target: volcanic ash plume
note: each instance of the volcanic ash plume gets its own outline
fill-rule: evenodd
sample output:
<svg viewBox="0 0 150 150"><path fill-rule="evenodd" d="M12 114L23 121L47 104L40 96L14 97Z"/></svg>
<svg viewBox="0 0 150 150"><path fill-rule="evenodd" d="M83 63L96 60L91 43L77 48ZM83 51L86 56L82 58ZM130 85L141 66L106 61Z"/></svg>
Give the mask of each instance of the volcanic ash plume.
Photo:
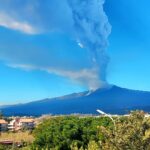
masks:
<svg viewBox="0 0 150 150"><path fill-rule="evenodd" d="M111 27L108 21L108 19L103 9L104 0L68 0L68 2L72 10L73 19L74 21L75 35L80 46L86 48L90 51L92 56L91 59L93 66L92 70L90 71L94 70L96 75L92 75L97 77L93 78L89 86L91 85L90 89L91 88L97 88L101 86L106 83L106 71L108 62L108 58L106 54L105 50L108 44L107 39L111 31Z"/></svg>
<svg viewBox="0 0 150 150"><path fill-rule="evenodd" d="M24 0L23 5L17 0L7 0L9 1L0 0L1 5L0 8L0 26L11 29L7 31L15 30L15 32L11 32L8 35L4 36L2 41L0 41L0 59L4 60L9 66L29 70L39 70L46 71L49 73L58 75L72 80L89 89L96 89L105 85L106 85L106 71L108 62L108 58L105 51L107 46L107 39L110 33L111 28L106 15L103 9L104 0L32 0ZM16 44L16 37L19 39ZM11 42L7 42L9 38Z"/></svg>

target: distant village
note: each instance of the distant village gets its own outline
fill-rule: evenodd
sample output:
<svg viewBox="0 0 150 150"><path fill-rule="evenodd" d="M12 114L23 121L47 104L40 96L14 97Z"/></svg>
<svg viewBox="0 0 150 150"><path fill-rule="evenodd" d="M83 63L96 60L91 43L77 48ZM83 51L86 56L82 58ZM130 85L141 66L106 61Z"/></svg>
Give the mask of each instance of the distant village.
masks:
<svg viewBox="0 0 150 150"><path fill-rule="evenodd" d="M33 118L21 117L14 117L10 118L10 121L4 119L0 119L0 132L11 131L27 130L31 130L34 129L35 125L35 120Z"/></svg>

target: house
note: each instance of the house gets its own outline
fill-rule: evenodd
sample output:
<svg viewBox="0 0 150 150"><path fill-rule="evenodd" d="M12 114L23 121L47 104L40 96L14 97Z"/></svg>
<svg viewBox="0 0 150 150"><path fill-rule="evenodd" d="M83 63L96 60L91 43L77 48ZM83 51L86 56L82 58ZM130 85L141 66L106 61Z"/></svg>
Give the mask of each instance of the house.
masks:
<svg viewBox="0 0 150 150"><path fill-rule="evenodd" d="M7 128L8 124L5 120L1 119L0 120L0 132L5 131L7 131Z"/></svg>
<svg viewBox="0 0 150 150"><path fill-rule="evenodd" d="M9 122L8 126L8 130L12 131L16 131L20 129L18 123L19 125L19 120L21 119L18 118L17 118L13 119L13 120Z"/></svg>
<svg viewBox="0 0 150 150"><path fill-rule="evenodd" d="M20 128L21 129L25 129L29 130L34 128L35 125L34 120L35 119L27 118L22 118L19 120L19 124L18 124Z"/></svg>
<svg viewBox="0 0 150 150"><path fill-rule="evenodd" d="M11 121L10 122L8 125L8 129L11 131L17 131L23 129L29 130L34 128L35 125L34 120L35 119L27 118L16 118Z"/></svg>

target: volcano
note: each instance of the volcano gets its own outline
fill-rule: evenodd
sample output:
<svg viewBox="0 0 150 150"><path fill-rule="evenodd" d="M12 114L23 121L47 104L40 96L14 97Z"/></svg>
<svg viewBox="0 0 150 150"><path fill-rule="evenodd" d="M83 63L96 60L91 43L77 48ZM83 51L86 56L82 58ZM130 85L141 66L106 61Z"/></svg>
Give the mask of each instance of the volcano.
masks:
<svg viewBox="0 0 150 150"><path fill-rule="evenodd" d="M108 88L101 88L94 91L87 91L79 93L75 93L68 95L49 99L49 98L24 104L13 105L5 106L1 107L1 109L5 115L29 115L38 116L44 114L51 114L55 115L66 114L71 114L75 113L84 114L96 114L96 109L100 109L106 112L106 113L115 114L125 114L132 110L138 109L139 110L143 110L149 113L150 109L150 92L146 91L130 90L131 89L122 88L114 85Z"/></svg>

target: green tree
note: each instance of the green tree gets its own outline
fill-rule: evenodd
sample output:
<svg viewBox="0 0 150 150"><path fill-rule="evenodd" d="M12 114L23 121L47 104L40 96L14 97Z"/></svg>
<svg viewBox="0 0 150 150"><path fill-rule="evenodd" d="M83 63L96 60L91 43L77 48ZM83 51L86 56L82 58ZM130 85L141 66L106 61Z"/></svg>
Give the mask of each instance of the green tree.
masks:
<svg viewBox="0 0 150 150"><path fill-rule="evenodd" d="M87 149L89 142L92 141L98 142L99 140L99 133L98 126L101 125L106 127L112 125L110 119L104 117L100 118L88 117L82 118L71 116L69 117L57 117L46 120L41 124L38 127L34 132L35 139L34 144L36 146L40 149L41 148L47 148L51 149L54 148L58 150L70 150L72 145L76 144L76 147L79 149Z"/></svg>
<svg viewBox="0 0 150 150"><path fill-rule="evenodd" d="M101 117L97 118L93 117L85 117L83 118L71 116L67 117L56 117L48 119L44 121L36 128L34 132L35 140L32 146L32 150L39 150L43 149L48 150L150 150L150 118L146 118L143 111L133 111L129 116L115 117L115 126L111 119L107 117Z"/></svg>
<svg viewBox="0 0 150 150"><path fill-rule="evenodd" d="M115 131L107 128L107 129L103 127L100 127L100 134L102 134L104 138L101 142L101 149L106 150L104 149L111 150L125 150L123 149L132 150L149 150L150 148L150 136L145 138L146 131L150 128L150 127L147 121L144 117L144 112L140 111L135 111L131 113L129 117L122 117L116 120L116 127Z"/></svg>

